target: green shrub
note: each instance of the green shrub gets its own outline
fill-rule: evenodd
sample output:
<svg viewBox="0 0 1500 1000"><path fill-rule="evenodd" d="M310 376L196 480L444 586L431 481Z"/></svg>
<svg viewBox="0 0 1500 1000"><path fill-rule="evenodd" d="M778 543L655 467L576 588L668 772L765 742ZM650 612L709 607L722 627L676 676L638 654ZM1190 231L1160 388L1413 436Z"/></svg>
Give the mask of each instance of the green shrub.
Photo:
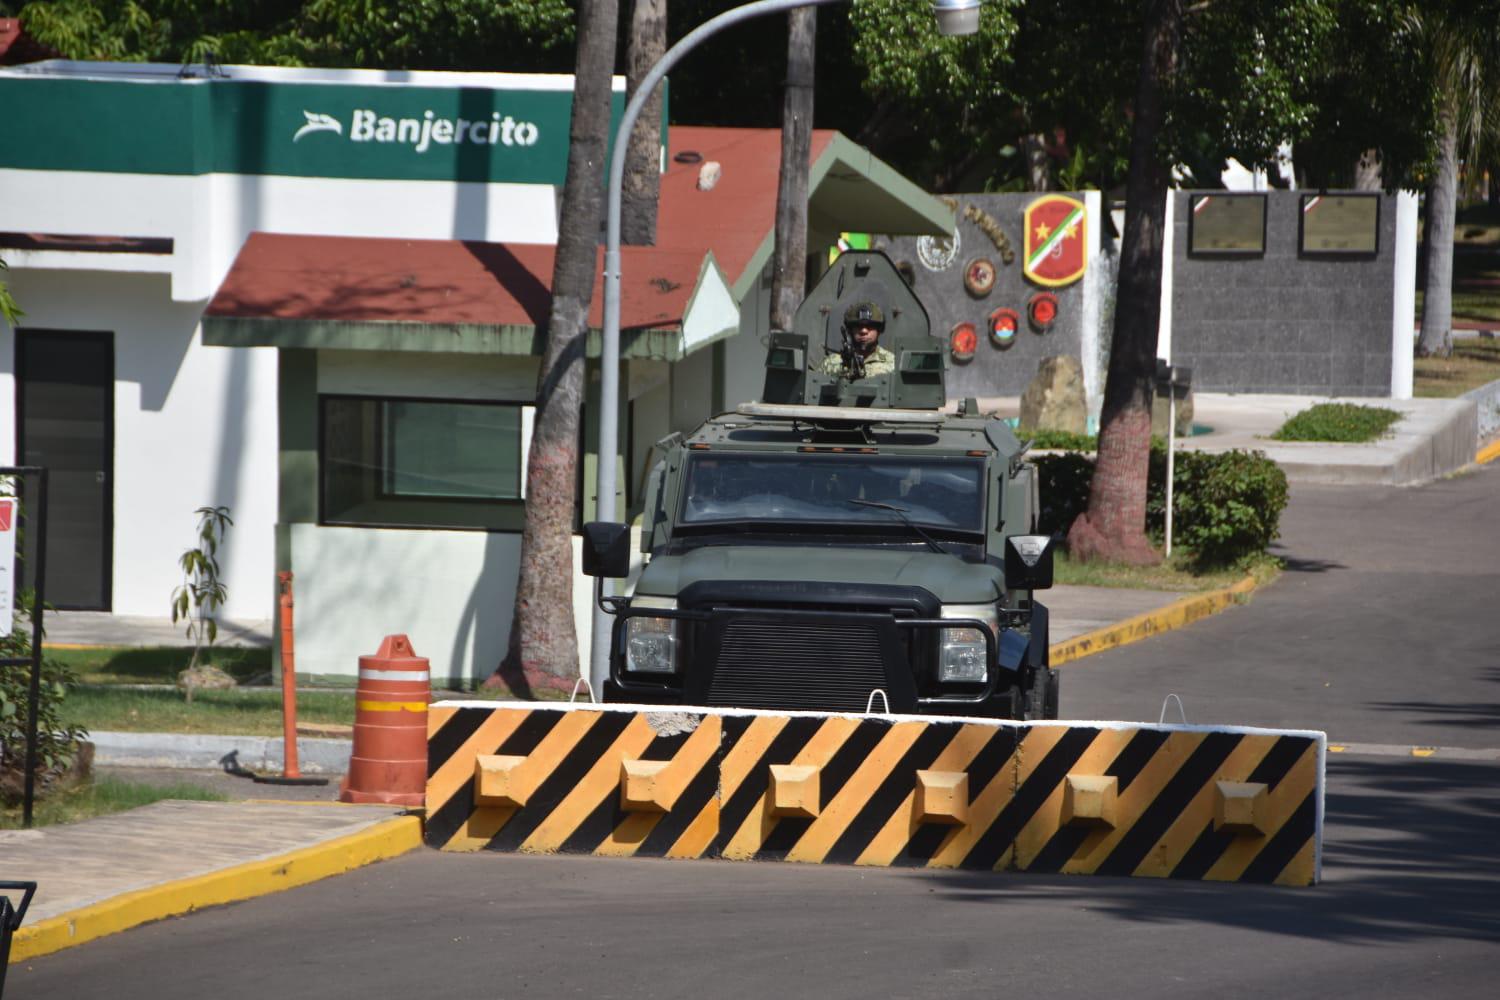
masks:
<svg viewBox="0 0 1500 1000"><path fill-rule="evenodd" d="M1019 429L1016 433L1019 438L1029 441L1029 448L1037 450L1057 450L1091 452L1097 449L1097 436L1054 429Z"/></svg>
<svg viewBox="0 0 1500 1000"><path fill-rule="evenodd" d="M41 670L37 719L37 767L35 787L39 796L55 778L72 766L80 740L87 736L87 730L80 726L63 724L60 715L61 704L74 678L67 666L54 660L43 658ZM0 802L18 801L24 788L30 668L29 664L0 667ZM32 591L27 587L16 594L16 607L11 634L0 638L0 659L29 659L31 652L31 621Z"/></svg>
<svg viewBox="0 0 1500 1000"><path fill-rule="evenodd" d="M1174 462L1174 544L1193 552L1195 564L1204 569L1232 565L1264 551L1278 535L1280 516L1287 502L1286 474L1262 452L1233 451L1216 454L1179 450ZM1094 462L1085 455L1072 453L1037 457L1041 509L1037 530L1064 538L1076 517L1087 509ZM1159 543L1165 535L1165 447L1152 447L1147 484L1147 530Z"/></svg>
<svg viewBox="0 0 1500 1000"><path fill-rule="evenodd" d="M1096 452L1098 444L1097 435L1076 433L1068 431L1044 430L1016 430L1019 439L1026 441L1029 449L1040 451L1061 451ZM1158 435L1151 435L1152 448L1166 449L1166 439Z"/></svg>
<svg viewBox="0 0 1500 1000"><path fill-rule="evenodd" d="M1347 403L1321 403L1313 406L1289 418L1272 436L1275 440L1350 443L1362 443L1378 439L1401 417L1400 413L1391 409Z"/></svg>
<svg viewBox="0 0 1500 1000"><path fill-rule="evenodd" d="M1065 536L1076 517L1087 509L1090 487L1094 464L1090 457L1074 452L1061 454L1033 456L1032 461L1037 468L1040 506L1037 527L1038 532L1055 536Z"/></svg>
<svg viewBox="0 0 1500 1000"><path fill-rule="evenodd" d="M1279 520L1288 498L1285 472L1263 453L1236 450L1222 453L1178 452L1174 470L1174 543L1193 552L1197 564L1203 568L1229 566L1265 551L1279 533ZM1164 487L1158 494L1157 507L1161 511L1159 533L1164 534ZM1165 479L1163 454L1161 481Z"/></svg>
<svg viewBox="0 0 1500 1000"><path fill-rule="evenodd" d="M9 635L0 636L0 660L23 660L22 665L0 666L0 804L19 802L24 794L26 766L32 643L32 611L35 595L32 588L19 588L14 596L14 608ZM82 726L63 724L59 708L75 678L67 665L45 657L41 662L37 714L37 765L33 789L38 796L71 768L77 756L79 743L88 733ZM0 483L0 497L15 495L8 482Z"/></svg>

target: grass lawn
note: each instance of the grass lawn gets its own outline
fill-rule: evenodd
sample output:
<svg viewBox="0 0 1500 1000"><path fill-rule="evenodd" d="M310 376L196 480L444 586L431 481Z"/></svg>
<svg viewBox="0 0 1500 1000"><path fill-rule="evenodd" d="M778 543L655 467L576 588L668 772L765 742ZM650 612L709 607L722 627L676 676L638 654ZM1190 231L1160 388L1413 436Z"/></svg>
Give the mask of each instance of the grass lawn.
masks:
<svg viewBox="0 0 1500 1000"><path fill-rule="evenodd" d="M91 684L173 684L180 672L188 666L192 653L191 648L173 647L105 647L86 649L60 649L44 645L45 657L67 664L80 682ZM241 683L269 683L271 676L271 650L267 648L214 647L206 661L224 670Z"/></svg>
<svg viewBox="0 0 1500 1000"><path fill-rule="evenodd" d="M192 705L176 690L137 690L118 687L94 686L71 689L59 707L63 722L103 731L194 733L276 736L283 732L280 690L268 688L197 692ZM351 725L354 720L354 691L342 692L299 692L297 700L298 722Z"/></svg>
<svg viewBox="0 0 1500 1000"><path fill-rule="evenodd" d="M1058 551L1055 556L1054 577L1057 584L1095 586L1190 592L1218 589L1238 582L1248 575L1254 576L1258 585L1262 586L1274 580L1281 572L1281 563L1277 558L1262 555L1244 567L1194 573L1188 555L1179 549L1173 555L1172 559L1156 567L1136 567L1108 564L1087 564L1074 562L1066 552ZM1045 594L1040 599L1045 603Z"/></svg>
<svg viewBox="0 0 1500 1000"><path fill-rule="evenodd" d="M1455 341L1453 356L1449 358L1415 358L1414 363L1414 396L1419 397L1454 397L1500 378L1500 338L1468 338Z"/></svg>
<svg viewBox="0 0 1500 1000"><path fill-rule="evenodd" d="M134 808L167 799L211 801L225 801L225 796L186 782L164 785L150 785L127 782L112 777L101 777L75 787L59 790L37 800L34 807L33 825L43 826L74 822ZM19 804L13 808L0 808L0 829L18 829L22 827L23 809Z"/></svg>
<svg viewBox="0 0 1500 1000"><path fill-rule="evenodd" d="M1452 318L1455 324L1500 322L1500 212L1481 204L1469 206L1459 210L1455 233ZM1415 317L1420 320L1423 298L1422 282L1426 279L1419 267Z"/></svg>
<svg viewBox="0 0 1500 1000"><path fill-rule="evenodd" d="M1286 420L1270 438L1280 441L1363 443L1383 437L1391 426L1402 418L1399 412L1386 408L1347 403L1320 403L1299 412Z"/></svg>

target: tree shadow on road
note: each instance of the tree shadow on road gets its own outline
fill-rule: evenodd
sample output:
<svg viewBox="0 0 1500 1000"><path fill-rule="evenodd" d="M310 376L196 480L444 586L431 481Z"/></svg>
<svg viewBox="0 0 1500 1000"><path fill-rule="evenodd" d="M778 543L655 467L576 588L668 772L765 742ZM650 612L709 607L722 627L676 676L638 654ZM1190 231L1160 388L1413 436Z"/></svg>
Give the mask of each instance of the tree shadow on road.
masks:
<svg viewBox="0 0 1500 1000"><path fill-rule="evenodd" d="M1335 561L1316 559L1303 559L1272 549L1271 554L1281 559L1283 563L1284 571L1290 573L1322 573L1337 570L1348 569L1347 565Z"/></svg>
<svg viewBox="0 0 1500 1000"><path fill-rule="evenodd" d="M1482 702L1476 701L1442 702L1430 701L1387 701L1366 703L1369 708L1379 711L1398 712L1408 717L1404 721L1415 725L1500 731L1500 702ZM1500 684L1500 668L1488 668L1480 675L1479 680ZM1426 718L1414 717L1424 715L1431 716Z"/></svg>
<svg viewBox="0 0 1500 1000"><path fill-rule="evenodd" d="M975 903L1008 904L1073 895L1090 909L1140 923L1220 924L1241 929L1352 944L1381 944L1436 939L1500 940L1500 837L1500 768L1494 764L1372 759L1339 759L1330 763L1322 885L1300 888L1133 879L953 873L943 876L938 892Z"/></svg>

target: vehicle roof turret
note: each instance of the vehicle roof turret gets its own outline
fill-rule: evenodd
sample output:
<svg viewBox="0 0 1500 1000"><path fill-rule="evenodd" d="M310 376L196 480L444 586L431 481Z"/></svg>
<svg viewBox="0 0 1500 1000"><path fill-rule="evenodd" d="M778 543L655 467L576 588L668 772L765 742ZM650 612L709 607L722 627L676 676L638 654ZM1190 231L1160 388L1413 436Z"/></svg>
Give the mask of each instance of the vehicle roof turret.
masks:
<svg viewBox="0 0 1500 1000"><path fill-rule="evenodd" d="M929 315L889 258L880 251L852 250L841 254L812 288L795 314L792 331L772 331L766 360L765 403L845 407L941 410L946 402L944 379L946 357L941 341L931 336ZM849 377L852 351L843 331L845 314L869 305L884 325L879 344L894 356L894 371L859 378ZM839 374L825 373L824 360L842 355L846 359Z"/></svg>

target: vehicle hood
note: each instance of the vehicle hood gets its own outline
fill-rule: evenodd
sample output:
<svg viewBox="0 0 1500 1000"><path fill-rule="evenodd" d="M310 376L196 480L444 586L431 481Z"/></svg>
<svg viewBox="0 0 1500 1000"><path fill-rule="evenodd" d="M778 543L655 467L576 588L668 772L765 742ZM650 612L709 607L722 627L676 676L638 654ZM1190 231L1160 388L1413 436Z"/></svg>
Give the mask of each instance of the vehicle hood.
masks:
<svg viewBox="0 0 1500 1000"><path fill-rule="evenodd" d="M763 581L808 584L824 583L837 584L873 583L924 588L944 603L979 603L996 601L1004 592L1003 571L988 564L966 563L957 557L932 551L834 546L704 546L682 554L655 556L642 572L635 593L672 597L695 583L721 581Z"/></svg>

